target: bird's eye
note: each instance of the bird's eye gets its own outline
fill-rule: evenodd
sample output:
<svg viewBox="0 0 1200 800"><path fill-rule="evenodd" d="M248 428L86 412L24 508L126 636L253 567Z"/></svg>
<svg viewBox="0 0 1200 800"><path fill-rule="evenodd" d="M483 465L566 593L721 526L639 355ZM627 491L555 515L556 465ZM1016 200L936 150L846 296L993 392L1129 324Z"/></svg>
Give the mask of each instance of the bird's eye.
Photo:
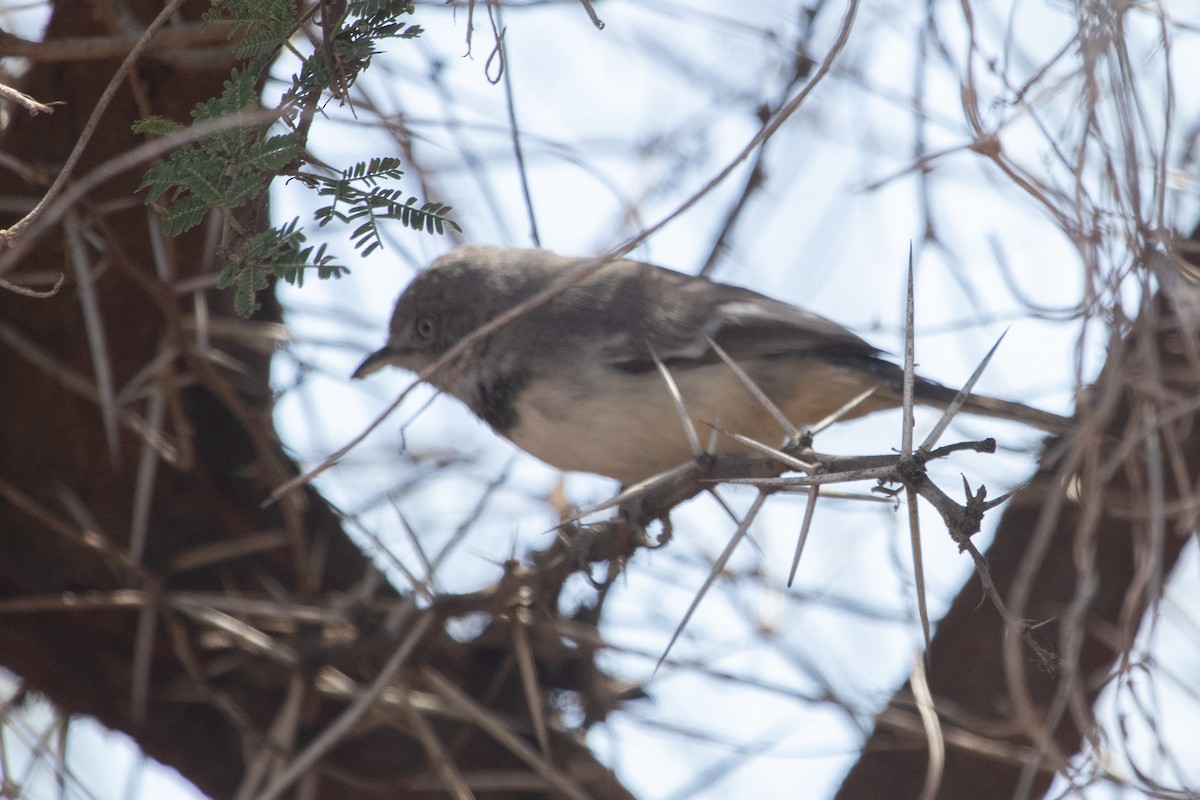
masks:
<svg viewBox="0 0 1200 800"><path fill-rule="evenodd" d="M431 318L423 317L416 320L414 324L414 331L419 338L425 340L432 338L434 331L434 324Z"/></svg>

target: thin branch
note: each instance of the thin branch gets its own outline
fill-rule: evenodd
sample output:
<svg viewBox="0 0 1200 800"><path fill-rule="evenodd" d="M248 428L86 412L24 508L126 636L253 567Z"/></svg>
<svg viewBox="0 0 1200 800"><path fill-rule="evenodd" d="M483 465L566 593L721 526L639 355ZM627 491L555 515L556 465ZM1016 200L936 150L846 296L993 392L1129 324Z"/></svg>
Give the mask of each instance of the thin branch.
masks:
<svg viewBox="0 0 1200 800"><path fill-rule="evenodd" d="M98 99L73 149L50 187L35 207L19 221L6 230L0 230L0 246L8 245L36 220L57 197L64 187L96 130L103 115L127 76L158 31L165 25L187 0L169 0L163 9L147 27L111 78L105 90ZM0 274L4 271L0 266Z"/></svg>
<svg viewBox="0 0 1200 800"><path fill-rule="evenodd" d="M38 101L29 95L4 84L0 84L0 99L7 99L25 108L33 117L40 113L53 114L55 105L62 105L61 101L47 104Z"/></svg>
<svg viewBox="0 0 1200 800"><path fill-rule="evenodd" d="M229 42L229 25L221 21L214 23L177 23L163 28L149 42L145 41L146 32L139 32L109 36L67 37L43 41L28 40L0 30L0 57L21 57L33 62L62 62L111 59L125 55L141 43L145 52L154 53L183 49L205 44L218 45Z"/></svg>

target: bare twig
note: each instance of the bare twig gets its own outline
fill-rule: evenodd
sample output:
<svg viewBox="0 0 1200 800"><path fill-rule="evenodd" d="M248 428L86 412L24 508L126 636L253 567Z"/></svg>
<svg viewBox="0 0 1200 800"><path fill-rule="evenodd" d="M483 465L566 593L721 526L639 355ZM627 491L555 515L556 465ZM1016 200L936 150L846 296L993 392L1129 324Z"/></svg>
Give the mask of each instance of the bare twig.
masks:
<svg viewBox="0 0 1200 800"><path fill-rule="evenodd" d="M182 6L186 0L170 0L147 27L113 75L107 87L98 100L74 147L54 181L34 209L19 221L6 230L0 230L0 245L8 245L34 222L59 195L96 130L101 118L128 74L155 35ZM0 274L4 271L0 266Z"/></svg>
<svg viewBox="0 0 1200 800"><path fill-rule="evenodd" d="M6 99L21 105L32 115L36 115L40 113L52 114L54 110L53 106L62 104L58 102L47 104L39 102L32 97L9 86L0 83L0 99Z"/></svg>
<svg viewBox="0 0 1200 800"><path fill-rule="evenodd" d="M529 766L553 788L572 800L588 800L588 796L571 777L556 769L553 764L545 760L490 712L464 693L462 689L432 668L427 667L421 670L424 680L430 684L434 692L452 708L486 732L518 758Z"/></svg>
<svg viewBox="0 0 1200 800"><path fill-rule="evenodd" d="M407 618L411 624L401 642L381 667L370 684L364 688L344 712L328 725L284 768L272 777L270 783L253 797L257 800L274 800L308 772L320 757L337 745L372 708L377 699L392 682L397 674L410 657L434 618L428 611L417 611L410 601L403 604L408 611Z"/></svg>

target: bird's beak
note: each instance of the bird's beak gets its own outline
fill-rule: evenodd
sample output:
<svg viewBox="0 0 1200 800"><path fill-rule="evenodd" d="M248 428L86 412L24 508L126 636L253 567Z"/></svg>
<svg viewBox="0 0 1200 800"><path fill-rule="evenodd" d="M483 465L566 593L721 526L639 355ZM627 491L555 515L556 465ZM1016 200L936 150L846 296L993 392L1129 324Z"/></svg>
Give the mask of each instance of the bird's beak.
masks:
<svg viewBox="0 0 1200 800"><path fill-rule="evenodd" d="M377 371L390 364L394 363L394 360L398 353L395 349L389 346L385 346L371 354L359 365L352 375L353 379L361 379Z"/></svg>

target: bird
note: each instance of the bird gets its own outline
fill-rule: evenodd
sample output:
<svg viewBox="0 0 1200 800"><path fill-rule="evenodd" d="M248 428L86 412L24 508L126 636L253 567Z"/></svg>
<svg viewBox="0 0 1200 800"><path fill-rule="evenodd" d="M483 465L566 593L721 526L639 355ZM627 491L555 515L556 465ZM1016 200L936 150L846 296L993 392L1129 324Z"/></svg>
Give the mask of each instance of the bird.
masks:
<svg viewBox="0 0 1200 800"><path fill-rule="evenodd" d="M783 443L785 428L723 358L729 357L798 430L821 421L867 390L875 390L842 418L849 419L901 405L903 370L867 341L831 319L751 290L635 260L567 257L542 249L462 245L443 255L415 277L397 299L384 346L367 357L352 375L359 380L390 364L423 375L434 387L460 400L497 433L525 451L559 470L593 473L631 485L688 462L696 455L670 384L703 442L712 428L734 432L773 447ZM1018 403L984 396L970 396L963 409L976 414L1015 420L1053 431L1065 429L1068 419ZM569 283L561 291L496 328L430 374L425 372L468 335L566 278ZM945 408L959 392L918 376L913 395L918 403ZM716 454L747 451L732 437L717 436ZM594 266L573 283L567 275Z"/></svg>

